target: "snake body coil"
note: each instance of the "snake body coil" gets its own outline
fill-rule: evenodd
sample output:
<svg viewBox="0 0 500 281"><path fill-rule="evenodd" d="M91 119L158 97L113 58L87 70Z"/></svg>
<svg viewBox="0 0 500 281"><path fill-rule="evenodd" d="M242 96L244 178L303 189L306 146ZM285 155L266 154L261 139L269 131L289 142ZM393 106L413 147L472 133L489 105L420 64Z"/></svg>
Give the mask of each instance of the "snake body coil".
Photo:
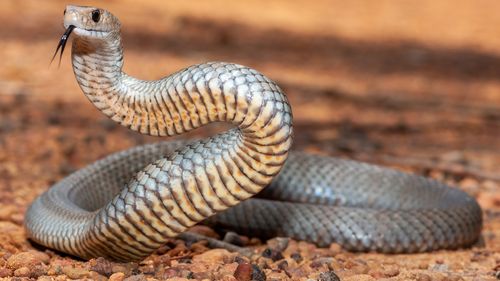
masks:
<svg viewBox="0 0 500 281"><path fill-rule="evenodd" d="M65 178L35 200L27 212L25 223L29 237L40 244L85 258L103 256L117 260L136 260L146 257L165 243L167 238L175 236L208 217L218 224L255 235L270 236L281 235L310 241L322 246L335 242L350 250L393 252L414 252L465 246L477 240L481 227L481 210L475 200L459 190L428 179L358 162L290 152L292 128L291 109L284 94L276 84L255 70L235 64L221 63L207 63L193 66L156 81L142 81L122 73L123 60L119 21L111 13L97 8L68 6L65 11L65 26L69 29L61 41L63 50L66 38L73 31L76 35L72 49L73 69L81 89L95 106L115 121L140 133L158 136L181 134L212 122L229 122L235 125L234 129L207 139L190 143L165 142L137 147L111 155ZM246 199L257 194L258 199Z"/></svg>

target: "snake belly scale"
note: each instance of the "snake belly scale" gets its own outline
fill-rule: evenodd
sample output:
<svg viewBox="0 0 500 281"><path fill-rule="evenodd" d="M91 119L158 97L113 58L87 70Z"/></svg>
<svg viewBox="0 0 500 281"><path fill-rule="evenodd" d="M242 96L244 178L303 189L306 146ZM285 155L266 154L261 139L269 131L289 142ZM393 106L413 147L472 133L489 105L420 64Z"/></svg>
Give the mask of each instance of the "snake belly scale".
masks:
<svg viewBox="0 0 500 281"><path fill-rule="evenodd" d="M213 223L244 233L269 237L280 235L309 241L321 246L335 242L352 251L378 251L390 253L417 252L468 246L477 240L482 226L481 209L475 200L464 192L429 179L359 162L311 155L289 151L292 143L292 114L286 96L276 84L257 71L241 65L218 62L195 65L156 81L142 81L122 72L123 58L119 19L106 10L90 7L66 6L64 24L67 30L60 43L61 53L70 34L75 34L72 46L72 64L77 81L87 98L101 111L113 120L137 132L157 136L178 135L212 122L228 122L234 125L234 129L206 139L190 142L162 142L136 147L110 155L64 178L35 200L27 211L25 225L29 238L40 244L87 259L100 256L122 261L139 260L149 255L173 237L207 218Z"/></svg>

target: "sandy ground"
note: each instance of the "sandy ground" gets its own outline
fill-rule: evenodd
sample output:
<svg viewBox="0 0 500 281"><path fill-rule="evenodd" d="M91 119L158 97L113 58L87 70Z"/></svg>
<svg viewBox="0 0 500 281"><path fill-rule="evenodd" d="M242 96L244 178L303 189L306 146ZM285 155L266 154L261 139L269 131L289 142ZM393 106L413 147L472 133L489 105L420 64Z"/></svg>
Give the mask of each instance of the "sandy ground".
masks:
<svg viewBox="0 0 500 281"><path fill-rule="evenodd" d="M125 72L146 79L155 79L192 64L217 60L236 62L256 68L278 82L289 96L295 115L295 149L361 160L390 166L440 179L465 190L477 198L484 210L484 228L480 243L469 249L410 255L352 254L333 245L328 249L318 249L304 242L291 241L282 251L283 258L266 255L253 261L219 249L208 250L202 242L191 245L175 239L158 253L139 264L115 264L101 259L84 262L33 245L26 240L22 224L25 210L32 200L63 176L112 152L159 139L137 135L108 121L87 101L77 86L70 65L68 51L59 67L48 64L60 34L64 1L5 0L0 2L0 181L0 277L56 279L77 278L128 280L183 278L226 280L262 280L264 274L268 280L335 280L332 271L343 280L495 280L500 274L500 51L498 1L315 1L255 0L173 1L143 0L139 6L136 1L73 1L80 4L100 5L111 10L122 20L125 52ZM257 253L275 250L277 241L253 241ZM209 135L220 128L212 126L193 132L188 137ZM200 229L204 234L217 235L208 229Z"/></svg>

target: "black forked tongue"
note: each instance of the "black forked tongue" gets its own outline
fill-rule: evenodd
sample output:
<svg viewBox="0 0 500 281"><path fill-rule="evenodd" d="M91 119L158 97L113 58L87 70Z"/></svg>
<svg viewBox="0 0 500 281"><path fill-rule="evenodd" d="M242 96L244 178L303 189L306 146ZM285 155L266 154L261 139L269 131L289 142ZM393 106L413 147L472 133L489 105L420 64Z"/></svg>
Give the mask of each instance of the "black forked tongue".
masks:
<svg viewBox="0 0 500 281"><path fill-rule="evenodd" d="M59 62L58 66L60 67L60 65L65 46L70 35L74 29L75 27L74 25L70 25L66 30L64 34L61 37L56 50L51 60L51 64L58 53L60 49L61 50L59 58Z"/></svg>

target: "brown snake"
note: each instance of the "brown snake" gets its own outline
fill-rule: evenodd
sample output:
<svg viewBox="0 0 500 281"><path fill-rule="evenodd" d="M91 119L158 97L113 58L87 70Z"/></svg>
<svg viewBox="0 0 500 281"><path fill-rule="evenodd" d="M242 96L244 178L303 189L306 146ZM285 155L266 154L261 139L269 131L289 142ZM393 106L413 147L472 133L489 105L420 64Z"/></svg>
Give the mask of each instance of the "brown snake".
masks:
<svg viewBox="0 0 500 281"><path fill-rule="evenodd" d="M137 147L108 156L66 177L36 199L27 212L25 222L28 236L37 243L87 259L102 256L117 260L136 260L144 258L166 243L167 239L175 236L207 218L218 225L256 236L287 236L312 242L322 247L336 241L347 249L356 251L415 252L467 246L477 240L482 226L481 209L475 200L462 191L426 178L358 162L289 152L292 141L292 113L285 95L276 84L255 70L240 65L218 62L195 65L156 81L143 81L127 75L122 71L123 57L119 20L106 10L90 7L66 6L64 24L67 29L60 42L61 55L69 35L73 32L72 60L74 73L83 92L96 107L116 122L140 133L158 136L178 135L212 122L230 122L235 128L213 137L191 143L165 142Z"/></svg>

